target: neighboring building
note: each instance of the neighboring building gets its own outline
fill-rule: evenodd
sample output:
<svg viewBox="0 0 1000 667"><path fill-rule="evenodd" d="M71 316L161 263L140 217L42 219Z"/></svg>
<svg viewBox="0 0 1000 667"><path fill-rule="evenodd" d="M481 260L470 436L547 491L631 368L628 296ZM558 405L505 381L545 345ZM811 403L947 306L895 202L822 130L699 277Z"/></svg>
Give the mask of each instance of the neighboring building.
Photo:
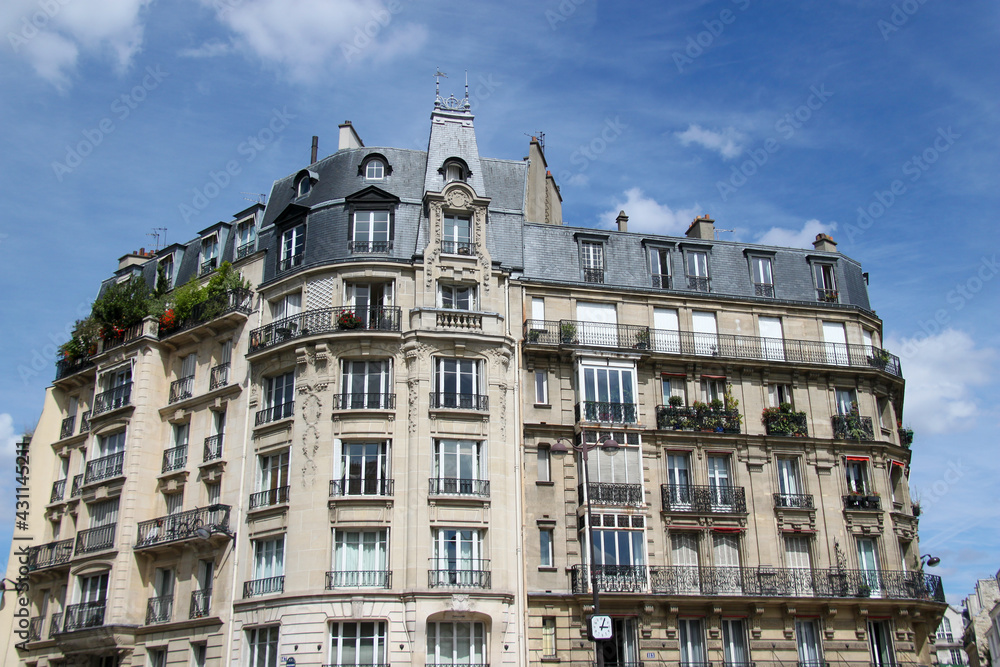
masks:
<svg viewBox="0 0 1000 667"><path fill-rule="evenodd" d="M978 580L973 593L963 600L963 616L966 620L963 637L964 648L971 667L991 667L1000 652L1000 582L1000 570L994 578Z"/></svg>
<svg viewBox="0 0 1000 667"><path fill-rule="evenodd" d="M152 318L107 340L88 358L60 365L32 443L34 484L52 485L45 504L34 503L31 572L32 636L19 658L29 665L283 665L523 665L596 659L584 626L595 578L614 636L599 647L607 665L846 661L932 664L933 633L946 609L940 579L921 572L915 515L907 487L910 433L898 428L905 390L898 359L881 348L882 325L870 306L862 270L822 234L810 251L716 241L711 218L699 216L683 238L629 233L624 212L615 231L563 226L560 196L535 139L525 161L480 157L468 100L436 98L427 151L366 147L349 122L340 126L339 151L275 182L269 200L152 256L126 255L112 281L139 274L150 284L207 279L228 260L255 286L171 326ZM554 454L556 443L595 443L609 435L622 445L618 453L590 452L589 485L582 484L581 462ZM592 504L597 561L591 565L586 503Z"/></svg>
<svg viewBox="0 0 1000 667"><path fill-rule="evenodd" d="M949 605L946 609L936 632L935 643L938 664L942 666L956 667L968 665L969 661L964 649L963 635L964 629L964 620L961 612Z"/></svg>

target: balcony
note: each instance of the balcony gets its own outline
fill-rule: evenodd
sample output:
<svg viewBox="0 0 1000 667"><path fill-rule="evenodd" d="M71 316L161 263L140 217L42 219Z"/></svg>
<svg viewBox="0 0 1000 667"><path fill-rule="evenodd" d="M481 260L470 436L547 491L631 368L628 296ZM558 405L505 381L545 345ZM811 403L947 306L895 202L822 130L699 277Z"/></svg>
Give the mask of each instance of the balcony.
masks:
<svg viewBox="0 0 1000 667"><path fill-rule="evenodd" d="M194 306L188 316L181 320L176 321L172 327L160 327L158 336L161 340L197 326L233 313L248 315L253 311L253 291L244 289L234 289L212 297Z"/></svg>
<svg viewBox="0 0 1000 667"><path fill-rule="evenodd" d="M490 496L490 481L486 480L462 478L430 478L429 483L429 495L450 495L473 496L487 498Z"/></svg>
<svg viewBox="0 0 1000 667"><path fill-rule="evenodd" d="M44 623L44 615L30 618L29 623L27 641L40 641L42 634L42 630Z"/></svg>
<svg viewBox="0 0 1000 667"><path fill-rule="evenodd" d="M662 274L654 274L652 277L652 287L658 289L672 289L672 283L670 275Z"/></svg>
<svg viewBox="0 0 1000 667"><path fill-rule="evenodd" d="M85 473L84 484L89 484L124 475L123 474L123 468L125 453L122 451L99 458L88 462Z"/></svg>
<svg viewBox="0 0 1000 667"><path fill-rule="evenodd" d="M66 608L64 616L65 618L65 623L62 631L67 633L83 629L99 627L103 626L104 620L106 601L98 601L71 605Z"/></svg>
<svg viewBox="0 0 1000 667"><path fill-rule="evenodd" d="M286 418L292 417L294 413L294 401L288 401L288 402L270 407L257 412L255 416L255 427L280 420Z"/></svg>
<svg viewBox="0 0 1000 667"><path fill-rule="evenodd" d="M656 407L657 428L661 430L672 430L695 431L735 434L741 433L741 416L737 410L716 409L706 406L665 406L661 405Z"/></svg>
<svg viewBox="0 0 1000 667"><path fill-rule="evenodd" d="M64 540L56 541L30 548L28 552L28 561L27 566L29 572L45 569L68 563L73 553L73 538Z"/></svg>
<svg viewBox="0 0 1000 667"><path fill-rule="evenodd" d="M445 392L432 392L430 395L430 405L431 409L458 409L484 411L489 411L488 395L472 394Z"/></svg>
<svg viewBox="0 0 1000 667"><path fill-rule="evenodd" d="M391 588L391 571L385 570L353 571L330 571L326 573L326 589L330 590L338 588L376 588L387 589Z"/></svg>
<svg viewBox="0 0 1000 667"><path fill-rule="evenodd" d="M881 511L881 500L880 496L866 493L853 493L848 495L842 496L844 508L851 510L862 510Z"/></svg>
<svg viewBox="0 0 1000 667"><path fill-rule="evenodd" d="M192 619L203 618L210 615L212 589L205 590L193 591L191 594L189 618Z"/></svg>
<svg viewBox="0 0 1000 667"><path fill-rule="evenodd" d="M476 244L471 242L444 240L441 243L441 252L445 254L451 254L466 255L471 256L476 254Z"/></svg>
<svg viewBox="0 0 1000 667"><path fill-rule="evenodd" d="M82 492L81 490L83 483L84 478L84 474L79 474L74 476L71 489L71 498L76 498L80 496Z"/></svg>
<svg viewBox="0 0 1000 667"><path fill-rule="evenodd" d="M872 418L860 416L855 414L847 415L836 415L832 417L833 430L835 439L840 439L860 441L875 441Z"/></svg>
<svg viewBox="0 0 1000 667"><path fill-rule="evenodd" d="M587 488L589 500L594 504L640 507L645 505L643 490L641 484L612 483L591 482ZM578 502L580 506L584 506L587 500L584 496L584 485L580 484L578 488Z"/></svg>
<svg viewBox="0 0 1000 667"><path fill-rule="evenodd" d="M775 293L773 284L765 283L754 283L754 294L756 297L773 298Z"/></svg>
<svg viewBox="0 0 1000 667"><path fill-rule="evenodd" d="M290 486L284 486L282 487L269 489L251 494L249 500L249 510L253 510L287 503L289 499Z"/></svg>
<svg viewBox="0 0 1000 667"><path fill-rule="evenodd" d="M398 332L401 328L401 308L393 306L372 306L366 309L358 309L349 306L344 307L310 310L272 322L265 326L251 331L249 341L249 353L253 353L283 342L310 335L321 334L372 331ZM350 315L352 319L345 318L341 320L342 315Z"/></svg>
<svg viewBox="0 0 1000 667"><path fill-rule="evenodd" d="M231 506L218 504L206 507L177 513L138 523L136 540L133 550L140 550L160 545L198 537L195 531L204 528L211 534L216 532L230 534L229 523Z"/></svg>
<svg viewBox="0 0 1000 667"><path fill-rule="evenodd" d="M907 428L899 428L898 433L901 445L908 448L911 447L913 441L914 435L914 430Z"/></svg>
<svg viewBox="0 0 1000 667"><path fill-rule="evenodd" d="M288 271L302 265L304 260L304 252L299 253L281 259L278 263L277 269L278 273Z"/></svg>
<svg viewBox="0 0 1000 667"><path fill-rule="evenodd" d="M735 486L699 486L666 484L661 486L662 508L663 512L679 512L705 514L747 514L744 488Z"/></svg>
<svg viewBox="0 0 1000 667"><path fill-rule="evenodd" d="M110 549L114 547L116 530L116 524L109 524L109 525L82 530L77 533L75 551L77 555Z"/></svg>
<svg viewBox="0 0 1000 667"><path fill-rule="evenodd" d="M812 494L789 494L775 493L773 496L775 508L806 509L814 509L814 503Z"/></svg>
<svg viewBox="0 0 1000 667"><path fill-rule="evenodd" d="M482 332L483 328L483 316L480 312L451 309L435 309L435 327L445 329Z"/></svg>
<svg viewBox="0 0 1000 667"><path fill-rule="evenodd" d="M194 376L192 375L173 381L170 386L169 397L170 404L193 397Z"/></svg>
<svg viewBox="0 0 1000 667"><path fill-rule="evenodd" d="M687 285L687 289L700 292L710 292L710 278L702 276L686 275Z"/></svg>
<svg viewBox="0 0 1000 667"><path fill-rule="evenodd" d="M206 260L201 263L199 273L199 277L203 277L215 271L218 266L218 257L213 257Z"/></svg>
<svg viewBox="0 0 1000 667"><path fill-rule="evenodd" d="M766 408L762 414L762 422L765 427L766 434L771 436L802 437L808 436L808 418L805 412L797 412L790 409L778 407L779 408Z"/></svg>
<svg viewBox="0 0 1000 667"><path fill-rule="evenodd" d="M284 575L247 581L244 583L243 594L244 598L256 597L259 596L284 592Z"/></svg>
<svg viewBox="0 0 1000 667"><path fill-rule="evenodd" d="M168 449L163 452L161 473L166 473L181 470L187 465L187 451L188 449L186 445L182 445Z"/></svg>
<svg viewBox="0 0 1000 667"><path fill-rule="evenodd" d="M67 479L60 479L53 483L49 502L52 503L58 502L63 500L65 493L66 483Z"/></svg>
<svg viewBox="0 0 1000 667"><path fill-rule="evenodd" d="M51 640L57 633L62 632L62 620L65 612L57 612L52 615L50 622L48 637Z"/></svg>
<svg viewBox="0 0 1000 667"><path fill-rule="evenodd" d="M230 362L225 362L227 363L220 364L211 368L210 373L209 391L213 391L227 385L228 383L230 368Z"/></svg>
<svg viewBox="0 0 1000 667"><path fill-rule="evenodd" d="M635 325L587 322L572 320L548 321L550 320L525 320L523 334L527 344L544 346L579 345L626 350L647 349L654 353L685 356L705 356L727 359L850 367L877 370L901 378L899 358L885 350L870 345L837 343L728 334L701 333L653 328Z"/></svg>
<svg viewBox="0 0 1000 667"><path fill-rule="evenodd" d="M235 262L249 256L255 252L256 246L256 241L254 240L238 246L235 252Z"/></svg>
<svg viewBox="0 0 1000 667"><path fill-rule="evenodd" d="M145 624L148 625L170 622L172 618L173 604L173 595L149 598L147 602L147 608Z"/></svg>
<svg viewBox="0 0 1000 667"><path fill-rule="evenodd" d="M429 588L444 587L457 587L489 589L491 585L490 561L486 559L437 558L430 558L428 584Z"/></svg>
<svg viewBox="0 0 1000 667"><path fill-rule="evenodd" d="M130 405L130 398L132 382L128 382L121 385L100 393L95 396L94 405L92 411L92 418L122 407Z"/></svg>
<svg viewBox="0 0 1000 667"><path fill-rule="evenodd" d="M364 478L345 478L330 481L330 497L365 496L393 496L394 480L374 477Z"/></svg>
<svg viewBox="0 0 1000 667"><path fill-rule="evenodd" d="M213 436L208 437L204 439L203 462L208 462L217 460L222 458L223 448L223 444L224 434L218 434Z"/></svg>
<svg viewBox="0 0 1000 667"><path fill-rule="evenodd" d="M64 439L72 436L75 428L75 424L76 414L63 418L60 429L60 439Z"/></svg>
<svg viewBox="0 0 1000 667"><path fill-rule="evenodd" d="M873 597L908 600L946 602L940 577L916 571L871 571L867 570L749 567L650 566L644 565L604 565L596 567L597 586L600 592L701 596L844 598ZM587 565L574 565L571 574L571 585L574 594L587 594L590 590L590 573Z"/></svg>
<svg viewBox="0 0 1000 667"><path fill-rule="evenodd" d="M61 380L89 368L94 367L95 363L89 356L78 358L67 358L61 359L56 362L56 372L55 381Z"/></svg>
<svg viewBox="0 0 1000 667"><path fill-rule="evenodd" d="M143 336L144 326L143 322L139 322L125 329L117 331L114 335L102 339L101 350L103 352L119 347L138 339Z"/></svg>
<svg viewBox="0 0 1000 667"><path fill-rule="evenodd" d="M816 290L817 294L817 301L827 303L838 303L838 291L834 289L819 288Z"/></svg>
<svg viewBox="0 0 1000 667"><path fill-rule="evenodd" d="M81 416L80 431L79 429L80 434L89 432L90 428L90 420L92 413L91 411L85 411Z"/></svg>
<svg viewBox="0 0 1000 667"><path fill-rule="evenodd" d="M584 282L602 284L605 282L605 273L603 268L584 268L583 271Z"/></svg>
<svg viewBox="0 0 1000 667"><path fill-rule="evenodd" d="M601 423L634 424L638 422L638 406L632 403L594 401L583 401L576 405L576 420L590 422Z"/></svg>
<svg viewBox="0 0 1000 667"><path fill-rule="evenodd" d="M394 393L343 393L341 394L335 394L333 398L333 410L395 410L396 396Z"/></svg>
<svg viewBox="0 0 1000 667"><path fill-rule="evenodd" d="M348 244L349 251L353 254L388 254L392 252L393 248L393 241L388 240L386 241L350 241Z"/></svg>

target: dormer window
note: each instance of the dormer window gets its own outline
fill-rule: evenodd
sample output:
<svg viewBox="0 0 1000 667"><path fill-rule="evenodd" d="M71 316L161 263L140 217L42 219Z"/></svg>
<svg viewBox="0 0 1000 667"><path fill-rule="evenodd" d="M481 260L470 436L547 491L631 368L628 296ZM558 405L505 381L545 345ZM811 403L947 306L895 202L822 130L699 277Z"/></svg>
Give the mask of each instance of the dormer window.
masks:
<svg viewBox="0 0 1000 667"><path fill-rule="evenodd" d="M161 259L158 265L157 278L157 282L156 286L157 290L161 289L165 291L172 289L174 286L174 280L175 276L173 256L172 254ZM162 286L160 282L162 279Z"/></svg>
<svg viewBox="0 0 1000 667"><path fill-rule="evenodd" d="M464 180L462 167L457 164L449 164L446 168L446 181L460 181Z"/></svg>
<svg viewBox="0 0 1000 667"><path fill-rule="evenodd" d="M200 276L206 275L216 269L218 265L218 254L219 246L218 237L214 234L202 241L201 252Z"/></svg>
<svg viewBox="0 0 1000 667"><path fill-rule="evenodd" d="M464 161L458 158L448 158L439 171L443 176L446 182L460 181L463 182L467 181L471 173Z"/></svg>
<svg viewBox="0 0 1000 667"><path fill-rule="evenodd" d="M302 197L308 194L311 190L312 186L318 179L318 174L307 170L301 170L296 178L294 186L296 198Z"/></svg>
<svg viewBox="0 0 1000 667"><path fill-rule="evenodd" d="M442 252L451 254L472 255L474 250L474 245L471 240L471 218L463 216L444 215L444 234L442 242Z"/></svg>
<svg viewBox="0 0 1000 667"><path fill-rule="evenodd" d="M365 173L365 178L371 180L383 180L385 173L385 164L379 159L372 159L366 164Z"/></svg>

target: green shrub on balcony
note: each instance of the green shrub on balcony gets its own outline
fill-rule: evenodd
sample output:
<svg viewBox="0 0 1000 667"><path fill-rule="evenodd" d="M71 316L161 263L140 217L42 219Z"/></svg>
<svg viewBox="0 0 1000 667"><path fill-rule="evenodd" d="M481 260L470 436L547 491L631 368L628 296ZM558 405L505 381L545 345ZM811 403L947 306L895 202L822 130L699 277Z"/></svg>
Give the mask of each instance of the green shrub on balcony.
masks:
<svg viewBox="0 0 1000 667"><path fill-rule="evenodd" d="M783 403L776 407L764 408L761 420L768 435L801 436L806 436L806 413L794 411L791 404Z"/></svg>
<svg viewBox="0 0 1000 667"><path fill-rule="evenodd" d="M136 276L124 282L112 284L93 303L91 316L101 327L101 337L107 338L119 335L127 329L139 323L150 313L154 300L147 284L141 277Z"/></svg>
<svg viewBox="0 0 1000 667"><path fill-rule="evenodd" d="M74 325L70 340L59 347L59 355L61 359L72 361L84 358L96 352L98 339L100 335L101 325L93 317L89 316L83 319L77 320Z"/></svg>

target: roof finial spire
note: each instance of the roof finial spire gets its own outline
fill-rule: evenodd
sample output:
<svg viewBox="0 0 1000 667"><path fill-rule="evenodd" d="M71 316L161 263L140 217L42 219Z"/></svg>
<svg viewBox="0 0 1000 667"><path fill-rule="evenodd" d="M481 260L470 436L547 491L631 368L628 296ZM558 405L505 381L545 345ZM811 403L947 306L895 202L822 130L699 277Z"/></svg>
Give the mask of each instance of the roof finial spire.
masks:
<svg viewBox="0 0 1000 667"><path fill-rule="evenodd" d="M443 77L447 78L447 74L442 72L439 67L438 69L437 67L435 77L435 108L442 108L444 105L444 101L440 95L440 78Z"/></svg>
<svg viewBox="0 0 1000 667"><path fill-rule="evenodd" d="M468 72L469 71L465 70L465 91L464 104L465 108L469 108L469 91L468 76Z"/></svg>

